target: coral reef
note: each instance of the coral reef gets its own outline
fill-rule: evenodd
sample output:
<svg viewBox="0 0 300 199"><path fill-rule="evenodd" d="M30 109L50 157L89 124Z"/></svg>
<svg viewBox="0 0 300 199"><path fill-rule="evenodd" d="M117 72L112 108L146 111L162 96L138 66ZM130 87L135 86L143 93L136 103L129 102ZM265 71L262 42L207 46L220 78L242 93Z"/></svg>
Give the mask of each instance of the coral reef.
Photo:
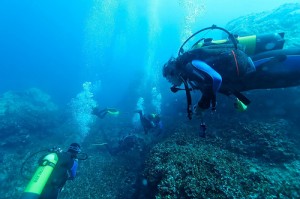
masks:
<svg viewBox="0 0 300 199"><path fill-rule="evenodd" d="M259 13L255 13L245 16L240 17L229 22L226 26L227 29L232 32L241 36L265 33L284 32L286 33L285 40L286 40L285 44L285 48L295 48L300 47L300 39L298 35L300 34L300 27L299 29L300 21L300 14L299 9L300 5L298 2L293 4L285 4L276 9L271 11L267 11Z"/></svg>
<svg viewBox="0 0 300 199"><path fill-rule="evenodd" d="M113 125L115 121L108 121L92 126L91 132L87 136L82 146L83 151L89 154L88 160L79 162L78 177L72 182L68 182L59 198L175 198L300 198L300 185L298 179L300 175L300 162L293 141L287 137L290 130L288 122L284 120L280 120L241 122L239 118L228 118L223 120L209 123L206 139L198 137L199 128L189 122L177 121L173 131L168 131L164 137L156 138L161 143L153 142L153 137L147 144L147 150L141 151L136 148L113 156L109 154L105 145L95 145L93 144L107 142L111 144L118 141L117 138L132 131L132 127ZM0 183L5 183L10 179L14 179L4 187L15 187L9 190L1 189L0 194L8 198L18 198L24 189L28 181L21 178L18 172L22 162L18 161L10 161L10 159L26 159L24 152L13 154L4 154L0 160ZM37 159L32 159L27 165L27 176L33 175L28 171L33 171L37 163ZM39 151L36 146L30 150ZM266 141L269 145L264 145Z"/></svg>
<svg viewBox="0 0 300 199"><path fill-rule="evenodd" d="M17 160L22 160L22 155L18 154L13 154L3 153L5 154L1 154L2 159L3 159L0 165L0 180L1 188L0 190L1 198L7 199L12 198L19 198L25 187L24 186L27 182L28 181L22 178L21 177L19 171L21 167L21 161L14 161Z"/></svg>
<svg viewBox="0 0 300 199"><path fill-rule="evenodd" d="M40 90L36 88L32 88L21 92L17 92L9 91L1 95L0 100L0 121L1 141L0 146L4 146L14 148L14 147L18 148L19 145L24 145L30 141L33 134L39 137L44 137L47 133L47 129L52 128L56 125L57 119L57 115L58 107L51 101L50 96Z"/></svg>
<svg viewBox="0 0 300 199"><path fill-rule="evenodd" d="M289 133L291 130L291 126L287 121L282 119L278 120L272 120L267 122L253 120L249 122L244 122L238 121L233 119L233 120L217 125L218 127L214 131L216 138L215 143L222 148L229 150L235 153L258 159L262 161L276 163L284 163L288 162L293 161L298 157L296 150L295 143L289 139Z"/></svg>
<svg viewBox="0 0 300 199"><path fill-rule="evenodd" d="M78 174L74 183L67 183L63 192L61 193L60 198L64 199L73 198L111 198L128 199L133 198L137 188L136 183L139 171L141 171L144 159L141 155L141 151L135 149L122 152L112 156L108 151L106 145L93 145L96 143L108 142L109 145L113 145L113 142L117 142L116 139L122 130L127 131L127 129L121 129L117 126L112 128L109 121L107 127L99 129L93 128L89 135L86 137L85 142L82 147L85 152L89 154L89 158L85 161L80 161L79 164Z"/></svg>
<svg viewBox="0 0 300 199"><path fill-rule="evenodd" d="M73 198L130 198L134 192L133 185L134 187L136 175L133 169L137 167L132 167L132 160L124 158L117 157L112 157L108 155L94 155L86 161L80 162L80 166L78 172L78 176L73 183L67 183L64 190L61 194L60 198L64 199Z"/></svg>
<svg viewBox="0 0 300 199"><path fill-rule="evenodd" d="M300 171L297 167L300 161L296 158L295 151L289 146L290 142L284 136L274 139L280 134L276 132L277 124L258 125L254 122L241 129L241 134L237 137L239 130L233 126L232 128L222 129L223 134L205 139L195 137L196 132L191 128L184 126L176 131L174 135L154 147L146 164L144 174L152 189L153 197L160 198L259 198L296 197L300 196L299 190L300 186L296 179L300 175ZM234 144L230 143L231 138L236 139ZM264 158L264 163L255 158L257 158ZM252 132L256 136L246 135ZM286 162L282 165L284 160L288 160L290 163ZM262 147L261 152L258 152L260 146ZM261 141L256 138L263 138ZM238 132L233 133L234 129ZM254 153L250 152L254 149Z"/></svg>

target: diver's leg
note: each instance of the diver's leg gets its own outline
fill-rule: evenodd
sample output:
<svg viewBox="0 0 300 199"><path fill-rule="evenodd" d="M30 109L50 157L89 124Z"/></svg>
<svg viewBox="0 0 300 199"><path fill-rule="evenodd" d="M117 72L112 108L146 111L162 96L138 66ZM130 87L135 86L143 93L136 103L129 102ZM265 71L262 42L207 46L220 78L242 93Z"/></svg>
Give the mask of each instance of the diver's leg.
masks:
<svg viewBox="0 0 300 199"><path fill-rule="evenodd" d="M144 126L143 125L144 133L147 134L148 134L149 129Z"/></svg>
<svg viewBox="0 0 300 199"><path fill-rule="evenodd" d="M103 119L106 115L108 112L104 110L105 111L103 111L99 114L99 118Z"/></svg>
<svg viewBox="0 0 300 199"><path fill-rule="evenodd" d="M211 96L209 96L205 93L202 93L202 96L199 102L198 101L198 105L200 108L205 110L210 108L211 98Z"/></svg>
<svg viewBox="0 0 300 199"><path fill-rule="evenodd" d="M256 67L256 71L246 76L242 83L244 87L241 91L257 89L282 88L296 86L300 85L300 50L290 51L277 51L272 54L266 54L268 55L272 55L271 57L262 57L254 61Z"/></svg>
<svg viewBox="0 0 300 199"><path fill-rule="evenodd" d="M103 113L107 112L107 109L105 109L99 110L97 107L93 109L92 114L93 114L100 118L102 118L106 115L103 116Z"/></svg>
<svg viewBox="0 0 300 199"><path fill-rule="evenodd" d="M143 117L143 115L142 110L136 110L135 113L138 113L140 118L141 121Z"/></svg>

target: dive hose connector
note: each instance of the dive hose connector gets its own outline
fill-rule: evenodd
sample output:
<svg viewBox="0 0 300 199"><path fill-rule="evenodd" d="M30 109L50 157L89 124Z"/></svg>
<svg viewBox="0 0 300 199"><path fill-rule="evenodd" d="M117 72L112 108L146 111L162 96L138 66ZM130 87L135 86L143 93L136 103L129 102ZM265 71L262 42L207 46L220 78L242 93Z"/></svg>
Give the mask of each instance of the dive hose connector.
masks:
<svg viewBox="0 0 300 199"><path fill-rule="evenodd" d="M61 153L63 150L60 148L56 146L51 148L50 147L49 152Z"/></svg>

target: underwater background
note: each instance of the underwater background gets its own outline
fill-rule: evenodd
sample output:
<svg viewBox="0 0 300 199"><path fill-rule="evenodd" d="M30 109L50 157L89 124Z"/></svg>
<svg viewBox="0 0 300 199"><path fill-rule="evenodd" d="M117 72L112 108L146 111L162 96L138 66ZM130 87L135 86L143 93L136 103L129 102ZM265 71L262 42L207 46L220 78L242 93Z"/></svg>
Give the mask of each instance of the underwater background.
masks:
<svg viewBox="0 0 300 199"><path fill-rule="evenodd" d="M56 146L66 149L71 142L79 142L82 146L82 150L90 156L86 161L80 161L77 178L67 183L59 198L242 198L300 198L300 162L299 158L300 138L299 133L300 87L250 91L245 93L252 101L247 111L242 113L236 111L233 107L234 99L218 94L218 111L213 115L208 114L206 119L208 137L204 139L199 138L199 121L195 118L190 121L186 116L186 101L184 92L173 94L169 89L171 85L162 77L162 67L171 56L176 56L180 46L192 33L215 24L240 35L285 32L285 48L300 48L300 1L284 0L253 1L171 0L120 1L112 0L61 1L30 1L2 0L0 4L0 115L0 198L19 198L36 168L38 159L43 154L31 155L40 150ZM144 134L138 116L134 112L137 108L147 113L160 113L164 129L162 134ZM113 155L108 152L106 145L117 146L120 140L130 134L134 134L141 139L138 144L125 151ZM116 116L108 115L102 120L91 113L94 107L105 108L110 106L119 110L120 114ZM193 92L193 102L196 103L201 94Z"/></svg>

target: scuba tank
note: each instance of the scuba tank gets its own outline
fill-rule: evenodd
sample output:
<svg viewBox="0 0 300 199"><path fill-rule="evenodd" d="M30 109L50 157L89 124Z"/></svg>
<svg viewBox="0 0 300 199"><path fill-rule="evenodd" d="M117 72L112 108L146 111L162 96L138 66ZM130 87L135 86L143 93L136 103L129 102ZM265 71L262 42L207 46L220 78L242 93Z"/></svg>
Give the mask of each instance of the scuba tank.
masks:
<svg viewBox="0 0 300 199"><path fill-rule="evenodd" d="M56 151L53 152L47 155L42 159L41 163L37 169L34 174L21 197L21 199L38 199L40 196L45 186L55 167L58 161L58 156Z"/></svg>
<svg viewBox="0 0 300 199"><path fill-rule="evenodd" d="M249 55L249 56L257 54L262 52L281 49L283 48L285 40L284 39L284 33L271 33L267 34L253 35L241 37L235 35L236 41L237 39L238 44L242 45L244 48L245 53ZM226 39L220 40L214 40L211 38L206 38L208 39L203 39L203 42L199 42L194 45L193 48L194 49L212 45L224 44L228 44L232 42L231 41Z"/></svg>
<svg viewBox="0 0 300 199"><path fill-rule="evenodd" d="M245 46L245 50L246 54L250 55L254 55L262 52L274 50L282 49L284 45L285 40L284 39L284 33L271 33L269 34L265 34L255 35L243 37L239 37L236 39L240 42L239 43Z"/></svg>
<svg viewBox="0 0 300 199"><path fill-rule="evenodd" d="M64 157L64 156L60 154L66 154L66 152L62 152L61 148L56 147L54 147L50 149L45 149L34 153L31 155L24 161L20 170L22 176L25 177L23 174L23 169L26 162L37 154L42 152L46 152L50 153L46 155L39 161L39 166L36 170L33 176L27 186L20 199L39 199L43 191L49 180L52 175L55 168L56 167L60 167ZM71 144L67 152L73 151L73 153L76 152L76 159L79 160L86 160L89 156L85 153L81 153L80 146L79 149L72 145L77 143L73 143L73 144Z"/></svg>

